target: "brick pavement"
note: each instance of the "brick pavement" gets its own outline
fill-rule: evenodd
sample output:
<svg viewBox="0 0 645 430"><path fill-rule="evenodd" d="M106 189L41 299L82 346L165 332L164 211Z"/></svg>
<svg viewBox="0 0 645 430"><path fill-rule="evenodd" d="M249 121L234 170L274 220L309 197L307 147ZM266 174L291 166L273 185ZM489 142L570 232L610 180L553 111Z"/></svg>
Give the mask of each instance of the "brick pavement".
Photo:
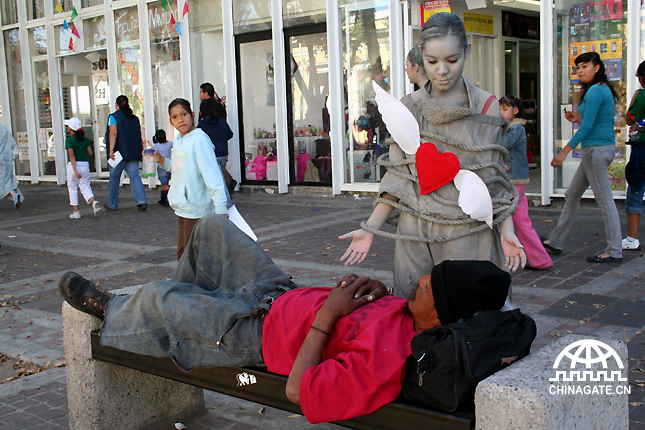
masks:
<svg viewBox="0 0 645 430"><path fill-rule="evenodd" d="M27 199L19 211L13 211L9 202L0 203L0 351L42 364L63 362L60 308L61 301L56 291L56 280L65 270L76 270L109 290L169 277L175 265L176 218L171 210L155 205L158 193L148 189L149 211L138 212L127 187L121 191L119 211L91 216L89 207L81 206L82 220L70 221L66 188L52 185L26 186L24 190ZM598 335L628 341L629 356L630 402L637 404L645 399L645 354L645 339L641 331L645 325L645 261L641 252L625 252L623 265L603 265L588 263L584 258L602 250L604 233L599 210L592 204L585 204L562 255L554 258L554 267L544 271L519 271L513 274L513 301L536 320L539 334L532 348L539 348L566 334ZM391 284L392 241L377 237L368 257L360 266L347 269L338 261L348 244L337 239L339 235L358 228L360 222L369 216L372 199L364 198L235 193L234 199L258 236L262 246L281 268L303 286L326 286L350 271L369 274ZM65 396L65 385L59 374L49 383L46 377L64 369L55 368L23 380L42 380L40 387L19 389L20 380L0 385L0 423L13 424L17 428L66 428L66 406L55 399ZM279 428L303 428L303 417L287 419L279 410L259 415L252 405L242 406L234 399L209 393L209 413L186 424L191 428L213 428L232 429L267 428L269 421ZM531 217L538 234L547 234L555 225L560 210L548 208L531 208ZM645 429L645 407L633 405L630 409L630 429ZM107 193L104 184L93 185L98 200L104 202ZM622 228L626 229L626 219L621 212Z"/></svg>

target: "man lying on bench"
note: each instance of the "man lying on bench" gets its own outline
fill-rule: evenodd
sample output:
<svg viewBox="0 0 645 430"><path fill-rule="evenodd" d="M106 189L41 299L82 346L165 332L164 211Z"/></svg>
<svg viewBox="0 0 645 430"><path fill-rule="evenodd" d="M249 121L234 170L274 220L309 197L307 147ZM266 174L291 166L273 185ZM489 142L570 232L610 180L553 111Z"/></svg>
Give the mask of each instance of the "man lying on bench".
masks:
<svg viewBox="0 0 645 430"><path fill-rule="evenodd" d="M215 215L204 217L195 228L186 250L170 280L147 283L132 295L115 295L99 290L91 282L72 272L64 274L58 283L59 292L72 307L104 320L101 331L101 343L105 346L156 357L170 356L181 369L188 370L197 367L234 366L265 366L271 372L288 376L287 397L301 407L307 419L313 423L348 419L369 413L394 400L400 394L405 360L411 352L410 341L416 332L471 316L478 310L500 309L505 303L511 276L488 261L446 261L434 267L430 276L422 276L409 301L389 294L381 282L352 274L346 276L332 288L298 288L272 261L257 244L225 218Z"/></svg>

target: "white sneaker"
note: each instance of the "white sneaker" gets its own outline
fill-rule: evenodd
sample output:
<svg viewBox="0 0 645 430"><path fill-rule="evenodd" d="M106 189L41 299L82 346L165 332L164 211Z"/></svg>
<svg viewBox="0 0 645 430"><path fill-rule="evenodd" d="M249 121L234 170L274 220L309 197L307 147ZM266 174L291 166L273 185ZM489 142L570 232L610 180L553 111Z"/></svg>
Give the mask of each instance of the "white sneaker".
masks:
<svg viewBox="0 0 645 430"><path fill-rule="evenodd" d="M68 216L70 217L68 218L73 219L80 219L81 217L81 216L80 212L74 212Z"/></svg>
<svg viewBox="0 0 645 430"><path fill-rule="evenodd" d="M639 250L640 248L640 243L638 239L634 239L634 238L629 237L629 236L622 240L622 249L625 250Z"/></svg>
<svg viewBox="0 0 645 430"><path fill-rule="evenodd" d="M97 215L102 209L100 206L99 202L95 200L92 205L94 214L94 216L98 216Z"/></svg>

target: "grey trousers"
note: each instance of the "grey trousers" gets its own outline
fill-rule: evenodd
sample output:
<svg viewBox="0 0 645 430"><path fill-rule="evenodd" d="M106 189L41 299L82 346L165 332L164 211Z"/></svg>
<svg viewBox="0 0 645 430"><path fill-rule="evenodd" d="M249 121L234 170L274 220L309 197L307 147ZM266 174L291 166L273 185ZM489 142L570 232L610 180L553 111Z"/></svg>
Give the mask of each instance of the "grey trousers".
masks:
<svg viewBox="0 0 645 430"><path fill-rule="evenodd" d="M562 249L574 223L580 207L580 199L589 186L592 188L596 201L602 210L603 221L606 235L607 245L604 251L611 257L622 258L621 232L618 212L614 200L609 179L608 168L615 156L615 145L608 145L604 146L591 146L582 148L582 159L565 194L565 203L556 227L549 236L549 243L556 248Z"/></svg>

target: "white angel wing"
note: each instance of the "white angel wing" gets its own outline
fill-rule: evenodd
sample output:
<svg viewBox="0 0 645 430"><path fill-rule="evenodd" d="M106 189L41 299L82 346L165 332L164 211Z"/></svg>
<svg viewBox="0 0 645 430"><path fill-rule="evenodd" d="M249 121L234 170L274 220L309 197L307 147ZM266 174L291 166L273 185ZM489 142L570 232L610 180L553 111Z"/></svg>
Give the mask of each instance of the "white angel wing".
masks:
<svg viewBox="0 0 645 430"><path fill-rule="evenodd" d="M462 210L473 218L487 223L490 228L492 228L493 214L493 207L491 198L487 187L478 175L468 170L460 170L454 179L455 186L460 191L458 199L458 204Z"/></svg>
<svg viewBox="0 0 645 430"><path fill-rule="evenodd" d="M380 112L389 132L402 150L407 154L411 155L415 154L420 145L420 135L418 123L410 111L398 100L379 86L376 82L372 81L372 85L376 94L375 98Z"/></svg>

